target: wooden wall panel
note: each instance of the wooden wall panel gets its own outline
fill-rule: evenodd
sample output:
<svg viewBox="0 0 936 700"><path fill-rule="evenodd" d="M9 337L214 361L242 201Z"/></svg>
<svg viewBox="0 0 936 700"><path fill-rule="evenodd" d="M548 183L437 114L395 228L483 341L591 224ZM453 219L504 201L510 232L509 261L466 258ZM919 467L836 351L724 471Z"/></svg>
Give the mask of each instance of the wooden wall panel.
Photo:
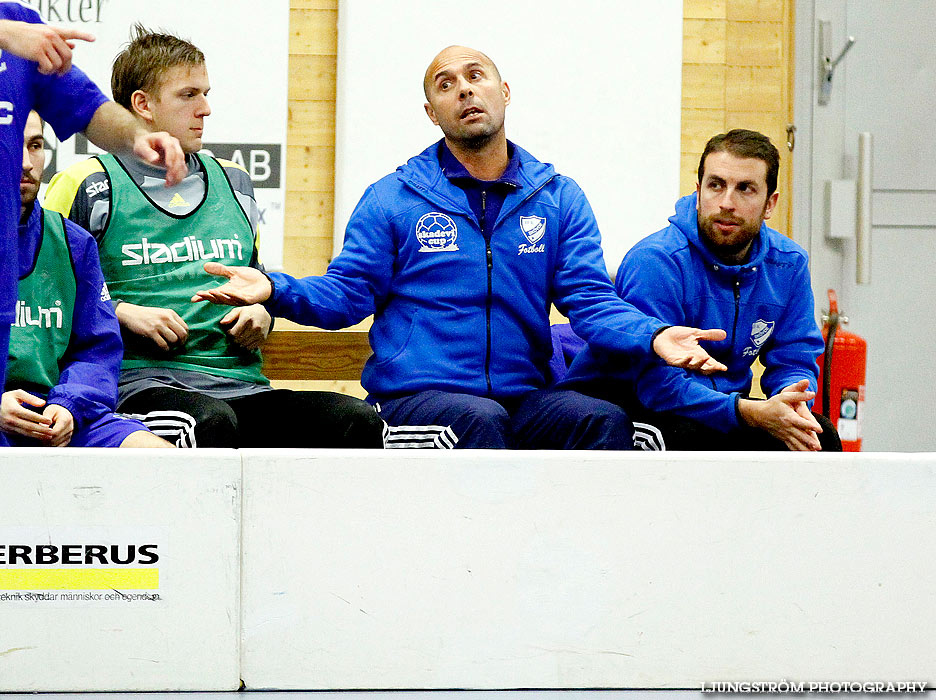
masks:
<svg viewBox="0 0 936 700"><path fill-rule="evenodd" d="M726 0L726 19L740 21L755 21L774 18L783 15L786 11L787 0Z"/></svg>
<svg viewBox="0 0 936 700"><path fill-rule="evenodd" d="M286 198L284 252L285 271L296 276L323 274L332 256L333 236L335 117L337 49L337 0L290 0L289 70L290 74L286 160ZM329 390L361 397L366 394L358 382L348 381L293 382L278 380L273 382L275 387L308 390ZM277 328L296 327L293 323L279 318Z"/></svg>
<svg viewBox="0 0 936 700"><path fill-rule="evenodd" d="M335 105L337 42L337 0L290 0L289 67L290 74L286 163L286 201L284 251L284 271L299 276L323 273L331 256L333 232Z"/></svg>
<svg viewBox="0 0 936 700"><path fill-rule="evenodd" d="M290 4L291 10L302 9L329 9L338 11L338 0L291 0Z"/></svg>
<svg viewBox="0 0 936 700"><path fill-rule="evenodd" d="M686 193L694 188L698 158L708 137L733 128L751 128L767 134L779 149L781 154L780 201L770 224L788 234L790 230L789 200L792 178L790 154L786 146L786 125L792 122L793 20L793 0L684 0L684 48L683 63L681 192Z"/></svg>
<svg viewBox="0 0 936 700"><path fill-rule="evenodd" d="M289 60L289 99L290 103L309 101L329 101L334 105L336 94L336 56L300 54L291 54Z"/></svg>
<svg viewBox="0 0 936 700"><path fill-rule="evenodd" d="M783 76L781 67L774 67L733 65L728 67L726 77L726 109L734 111L757 111L782 113L783 93ZM768 134L776 142L774 135Z"/></svg>
<svg viewBox="0 0 936 700"><path fill-rule="evenodd" d="M684 22L683 57L684 62L700 64L724 64L726 57L726 22L722 20L694 19L686 18Z"/></svg>
<svg viewBox="0 0 936 700"><path fill-rule="evenodd" d="M289 50L291 54L324 55L337 55L337 9L299 9L292 7L290 13Z"/></svg>
<svg viewBox="0 0 936 700"><path fill-rule="evenodd" d="M331 242L333 233L332 229L333 214L332 195L328 192L306 192L292 191L287 193L286 200L286 225L287 237L294 236L327 237Z"/></svg>
<svg viewBox="0 0 936 700"><path fill-rule="evenodd" d="M287 139L290 146L307 146L334 147L336 120L334 102L325 100L307 101L294 100L289 107L289 113Z"/></svg>
<svg viewBox="0 0 936 700"><path fill-rule="evenodd" d="M689 194L696 189L697 173L699 159L701 151L694 153L682 153L680 161L681 162L680 175L680 195ZM660 224L662 229L663 223Z"/></svg>
<svg viewBox="0 0 936 700"><path fill-rule="evenodd" d="M725 110L725 97L727 66L723 64L696 64L684 63L682 69L682 106L684 110L693 109L699 109L698 105L705 105L705 109L718 110Z"/></svg>
<svg viewBox="0 0 936 700"><path fill-rule="evenodd" d="M686 153L695 156L697 160L709 138L714 134L723 130L725 121L725 110L683 108L682 119L682 143Z"/></svg>
<svg viewBox="0 0 936 700"><path fill-rule="evenodd" d="M299 146L287 145L287 185L288 191L308 192L334 192L334 147L316 146Z"/></svg>
<svg viewBox="0 0 936 700"><path fill-rule="evenodd" d="M727 65L777 67L782 65L783 58L782 31L782 23L755 21L751 22L735 21L727 21L726 60Z"/></svg>
<svg viewBox="0 0 936 700"><path fill-rule="evenodd" d="M727 0L684 0L684 18L701 19L725 19L727 16Z"/></svg>

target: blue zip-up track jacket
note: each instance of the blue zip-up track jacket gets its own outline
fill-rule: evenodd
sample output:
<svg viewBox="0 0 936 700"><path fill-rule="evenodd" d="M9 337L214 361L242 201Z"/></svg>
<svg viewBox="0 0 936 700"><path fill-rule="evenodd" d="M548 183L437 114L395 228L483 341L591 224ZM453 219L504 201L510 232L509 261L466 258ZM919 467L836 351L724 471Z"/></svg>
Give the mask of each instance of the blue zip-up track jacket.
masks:
<svg viewBox="0 0 936 700"><path fill-rule="evenodd" d="M605 270L597 225L587 200L577 184L519 148L521 186L506 197L492 231L483 233L463 191L446 179L439 165L437 143L367 189L350 218L342 251L323 276L298 279L279 273L270 273L275 289L268 310L300 323L333 329L346 327L375 314L369 337L373 354L363 370L362 384L374 400L432 389L483 396L513 396L545 387L551 348L549 321L550 303L568 316L577 334L609 353L650 354L653 333L664 324L639 312L617 296Z"/></svg>
<svg viewBox="0 0 936 700"><path fill-rule="evenodd" d="M817 358L824 346L815 318L807 254L798 244L762 223L747 263L738 266L726 265L717 259L699 238L695 193L679 199L668 227L640 241L626 254L614 283L619 294L641 310L673 325L724 329L728 335L725 341L703 343L708 352L728 367L727 372L708 375L667 366L650 358L638 363L623 363L596 348L590 348L575 358L564 386L615 380L634 393L642 405L655 412L671 412L725 432L738 427L737 400L749 392L752 380L751 365L758 356L765 368L760 387L768 397L804 378L809 380L809 390L816 391L818 373Z"/></svg>

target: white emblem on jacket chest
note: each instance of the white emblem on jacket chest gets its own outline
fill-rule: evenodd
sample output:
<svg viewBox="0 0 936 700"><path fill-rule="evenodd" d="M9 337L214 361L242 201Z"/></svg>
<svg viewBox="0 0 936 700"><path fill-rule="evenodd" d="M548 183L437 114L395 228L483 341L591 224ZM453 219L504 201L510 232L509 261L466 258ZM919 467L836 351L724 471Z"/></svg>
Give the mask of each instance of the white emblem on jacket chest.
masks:
<svg viewBox="0 0 936 700"><path fill-rule="evenodd" d="M543 236L546 230L546 220L544 217L530 216L520 216L520 228L529 243L534 244L538 242Z"/></svg>
<svg viewBox="0 0 936 700"><path fill-rule="evenodd" d="M420 244L419 252L432 252L455 251L460 250L456 244L457 234L457 226L452 218L442 212L431 212L421 216L416 225L416 236Z"/></svg>
<svg viewBox="0 0 936 700"><path fill-rule="evenodd" d="M519 220L521 231L530 245L520 244L518 248L518 255L526 253L541 253L545 252L545 243L537 244L543 237L546 231L546 218L534 216L520 216Z"/></svg>
<svg viewBox="0 0 936 700"><path fill-rule="evenodd" d="M775 322L758 319L752 324L751 335L751 342L754 346L745 348L743 356L755 356L772 333L774 329Z"/></svg>

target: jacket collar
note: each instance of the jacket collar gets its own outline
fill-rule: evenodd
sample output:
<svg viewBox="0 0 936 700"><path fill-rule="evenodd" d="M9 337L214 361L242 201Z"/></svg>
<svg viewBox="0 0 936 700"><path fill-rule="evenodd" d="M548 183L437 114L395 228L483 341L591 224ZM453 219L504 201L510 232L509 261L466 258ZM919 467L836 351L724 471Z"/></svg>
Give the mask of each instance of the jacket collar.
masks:
<svg viewBox="0 0 936 700"><path fill-rule="evenodd" d="M429 147L406 163L397 168L397 175L401 181L429 201L443 207L448 207L468 216L473 216L463 192L447 181L439 160L440 148L444 141L443 139ZM512 149L512 159L517 161L516 175L517 189L506 197L498 222L510 213L525 199L556 176L556 171L551 164L541 162L520 147L508 140L508 148Z"/></svg>
<svg viewBox="0 0 936 700"><path fill-rule="evenodd" d="M508 141L508 148L509 160L505 171L495 180L486 183L470 174L465 167L451 151L444 140L439 143L438 157L443 173L449 181L468 180L478 183L484 183L490 185L505 185L515 188L521 188L522 184L519 179L519 171L520 163L519 155L513 144Z"/></svg>

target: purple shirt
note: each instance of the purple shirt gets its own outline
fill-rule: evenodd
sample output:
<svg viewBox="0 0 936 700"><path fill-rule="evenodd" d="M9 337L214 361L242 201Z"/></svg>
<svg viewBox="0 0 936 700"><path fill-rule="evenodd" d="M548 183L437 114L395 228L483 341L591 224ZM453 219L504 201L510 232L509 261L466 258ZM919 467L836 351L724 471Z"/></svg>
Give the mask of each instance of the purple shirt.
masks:
<svg viewBox="0 0 936 700"><path fill-rule="evenodd" d="M469 205L485 235L489 238L500 210L507 195L522 187L519 177L519 157L512 143L508 142L508 154L510 159L504 172L497 180L487 181L474 178L442 141L439 150L440 165L446 178L465 192Z"/></svg>
<svg viewBox="0 0 936 700"><path fill-rule="evenodd" d="M78 68L74 67L64 76L47 76L40 74L36 63L22 59L7 52L0 52L0 323L10 324L14 319L18 271L12 262L17 260L17 229L20 213L19 184L22 172L23 132L29 111L35 109L53 127L59 139L65 139L87 127L96 109L108 99ZM40 17L34 9L13 0L0 0L0 19L40 23ZM6 348L0 348L5 355Z"/></svg>

